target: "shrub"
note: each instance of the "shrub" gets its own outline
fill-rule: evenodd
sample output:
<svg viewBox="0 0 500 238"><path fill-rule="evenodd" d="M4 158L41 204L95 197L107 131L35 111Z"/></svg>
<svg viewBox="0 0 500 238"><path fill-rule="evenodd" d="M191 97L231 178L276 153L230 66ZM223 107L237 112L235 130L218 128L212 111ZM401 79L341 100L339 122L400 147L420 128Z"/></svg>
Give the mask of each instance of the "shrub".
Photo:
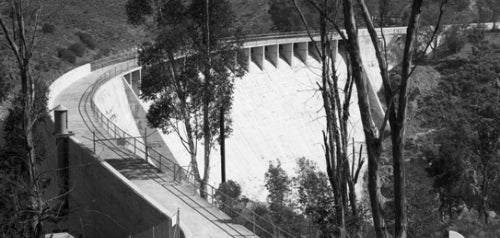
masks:
<svg viewBox="0 0 500 238"><path fill-rule="evenodd" d="M59 49L58 52L58 57L71 63L75 63L76 61L76 56L74 52L70 50L66 49Z"/></svg>
<svg viewBox="0 0 500 238"><path fill-rule="evenodd" d="M84 45L81 43L74 43L68 47L68 50L72 51L75 55L79 57L83 57L83 56L85 52L85 45Z"/></svg>
<svg viewBox="0 0 500 238"><path fill-rule="evenodd" d="M95 41L91 35L87 33L81 32L77 33L76 34L79 38L82 43L86 45L89 49L93 50L95 49L97 45Z"/></svg>
<svg viewBox="0 0 500 238"><path fill-rule="evenodd" d="M219 208L224 212L230 216L235 216L234 212L233 214L234 205L232 201L238 199L241 194L241 187L238 183L231 180L226 181L228 182L222 183L220 184L215 195L216 199L218 200L220 204Z"/></svg>
<svg viewBox="0 0 500 238"><path fill-rule="evenodd" d="M42 32L47 34L51 34L55 32L56 30L55 26L51 24L47 23L46 23L44 24L43 24L42 28Z"/></svg>
<svg viewBox="0 0 500 238"><path fill-rule="evenodd" d="M468 41L467 36L468 36L462 26L453 26L448 30L444 34L442 46L446 52L444 56L445 56L459 52L465 45Z"/></svg>

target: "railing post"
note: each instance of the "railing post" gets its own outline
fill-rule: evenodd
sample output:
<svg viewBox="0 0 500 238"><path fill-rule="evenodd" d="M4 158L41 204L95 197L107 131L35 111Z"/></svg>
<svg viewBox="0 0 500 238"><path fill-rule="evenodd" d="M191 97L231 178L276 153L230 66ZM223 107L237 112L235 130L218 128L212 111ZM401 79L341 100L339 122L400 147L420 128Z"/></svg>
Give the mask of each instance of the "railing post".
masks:
<svg viewBox="0 0 500 238"><path fill-rule="evenodd" d="M93 133L93 151L95 155L96 152L96 138L95 131L91 132Z"/></svg>
<svg viewBox="0 0 500 238"><path fill-rule="evenodd" d="M162 157L160 154L159 159L159 171L162 172L162 168L161 170L162 164Z"/></svg>
<svg viewBox="0 0 500 238"><path fill-rule="evenodd" d="M256 219L255 214L252 214L253 218L253 232L254 236L256 233L255 229L256 225Z"/></svg>
<svg viewBox="0 0 500 238"><path fill-rule="evenodd" d="M196 180L194 180L193 183L193 190L195 196L196 194ZM201 187L201 182L200 185Z"/></svg>
<svg viewBox="0 0 500 238"><path fill-rule="evenodd" d="M173 175L174 179L173 177L174 180L172 181L176 182L176 167L177 167L175 163L174 166L174 177Z"/></svg>
<svg viewBox="0 0 500 238"><path fill-rule="evenodd" d="M134 141L134 155L136 155L136 143L137 139L135 137L133 141Z"/></svg>
<svg viewBox="0 0 500 238"><path fill-rule="evenodd" d="M211 187L211 202L212 200L211 204L213 207L214 203L214 189L215 188Z"/></svg>

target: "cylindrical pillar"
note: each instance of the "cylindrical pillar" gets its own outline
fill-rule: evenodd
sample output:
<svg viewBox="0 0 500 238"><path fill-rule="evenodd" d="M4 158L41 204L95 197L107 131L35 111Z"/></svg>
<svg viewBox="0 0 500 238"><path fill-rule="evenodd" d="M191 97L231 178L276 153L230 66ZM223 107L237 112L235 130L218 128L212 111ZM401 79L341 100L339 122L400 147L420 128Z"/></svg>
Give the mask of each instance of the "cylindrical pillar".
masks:
<svg viewBox="0 0 500 238"><path fill-rule="evenodd" d="M54 110L55 125L54 136L56 137L57 155L58 173L60 188L59 194L63 200L62 211L63 214L67 214L69 211L68 192L69 194L69 141L68 137L74 134L70 131L68 131L68 110L64 107L62 105L58 105Z"/></svg>
<svg viewBox="0 0 500 238"><path fill-rule="evenodd" d="M67 115L68 109L61 105L58 105L54 110L55 125L55 129L54 134L66 134L68 133L67 128L68 121L67 120Z"/></svg>

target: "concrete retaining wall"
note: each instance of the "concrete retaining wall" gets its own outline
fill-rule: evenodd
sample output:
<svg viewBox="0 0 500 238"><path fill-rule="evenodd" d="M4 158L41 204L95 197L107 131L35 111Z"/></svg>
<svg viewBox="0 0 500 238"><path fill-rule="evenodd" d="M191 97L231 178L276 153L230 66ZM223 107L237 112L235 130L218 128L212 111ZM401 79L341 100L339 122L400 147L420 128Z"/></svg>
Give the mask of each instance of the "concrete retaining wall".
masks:
<svg viewBox="0 0 500 238"><path fill-rule="evenodd" d="M106 162L100 162L93 155L91 151L74 140L70 140L69 146L70 160L70 187L71 191L69 200L70 212L68 224L71 229L70 234L80 234L86 237L127 237L128 235L140 233L154 226L161 230L163 234L168 234L170 226L170 221L165 212L160 210L160 205L156 204L149 198L142 194L138 188L119 173Z"/></svg>

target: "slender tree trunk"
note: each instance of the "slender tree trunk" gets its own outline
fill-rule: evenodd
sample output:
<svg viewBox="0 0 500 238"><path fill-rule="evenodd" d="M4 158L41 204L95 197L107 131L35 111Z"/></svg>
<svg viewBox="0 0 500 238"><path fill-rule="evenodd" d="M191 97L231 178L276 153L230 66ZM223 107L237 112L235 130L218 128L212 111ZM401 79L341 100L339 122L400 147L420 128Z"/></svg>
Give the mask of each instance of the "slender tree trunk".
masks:
<svg viewBox="0 0 500 238"><path fill-rule="evenodd" d="M187 112L186 111L186 107L184 102L181 106L183 115L184 115L184 124L186 128L187 140L188 144L189 152L191 158L190 165L191 163L192 172L194 176L197 181L201 181L201 177L199 171L197 160L197 151L195 146L195 142L193 134L193 130L191 126L190 119Z"/></svg>
<svg viewBox="0 0 500 238"><path fill-rule="evenodd" d="M344 21L346 32L348 36L348 50L351 60L353 77L357 89L358 101L365 137L368 155L368 187L373 220L377 238L384 238L389 237L382 213L379 174L378 176L379 163L382 147L379 138L379 133L372 120L367 92L369 83L364 76L365 74L361 59L357 33L356 22L354 15L352 0L344 0Z"/></svg>
<svg viewBox="0 0 500 238"><path fill-rule="evenodd" d="M200 182L200 195L203 199L207 197L207 184L209 179L210 167L211 134L210 132L209 109L209 104L207 99L205 99L203 103L203 117L204 151L204 173L203 178Z"/></svg>
<svg viewBox="0 0 500 238"><path fill-rule="evenodd" d="M29 74L29 61L25 59L23 63L19 65L22 87L22 92L23 98L22 102L23 106L23 128L26 140L26 148L27 156L26 154L28 169L28 183L33 193L30 198L31 208L34 212L33 219L30 226L30 234L34 237L38 237L41 231L42 225L37 213L39 209L38 185L36 179L36 154L34 142L33 129L34 124L32 112L34 93L34 86Z"/></svg>
<svg viewBox="0 0 500 238"><path fill-rule="evenodd" d="M407 238L407 219L406 196L405 163L404 151L405 135L406 119L408 98L407 91L408 85L410 78L411 66L416 38L420 21L421 8L423 0L414 0L409 24L408 25L404 52L402 66L402 80L400 85L399 96L397 119L396 121L391 120L391 135L393 150L393 165L394 187L395 222L395 237L400 238Z"/></svg>
<svg viewBox="0 0 500 238"><path fill-rule="evenodd" d="M210 37L210 28L209 5L209 0L206 0L206 13L205 35L204 40L206 45L205 60L205 72L204 70L205 81L203 87L203 124L204 146L204 175L202 181L200 181L200 195L203 199L207 197L207 193L206 189L209 178L210 168L210 161L211 139L212 138L210 129L209 108L210 100L211 96L209 91L210 87L209 86L211 82L211 72Z"/></svg>
<svg viewBox="0 0 500 238"><path fill-rule="evenodd" d="M220 111L220 116L219 120L220 126L220 146L221 166L221 181L222 183L226 182L226 177L225 158L225 124L224 126L225 119L224 121L225 111L224 106L221 106Z"/></svg>

